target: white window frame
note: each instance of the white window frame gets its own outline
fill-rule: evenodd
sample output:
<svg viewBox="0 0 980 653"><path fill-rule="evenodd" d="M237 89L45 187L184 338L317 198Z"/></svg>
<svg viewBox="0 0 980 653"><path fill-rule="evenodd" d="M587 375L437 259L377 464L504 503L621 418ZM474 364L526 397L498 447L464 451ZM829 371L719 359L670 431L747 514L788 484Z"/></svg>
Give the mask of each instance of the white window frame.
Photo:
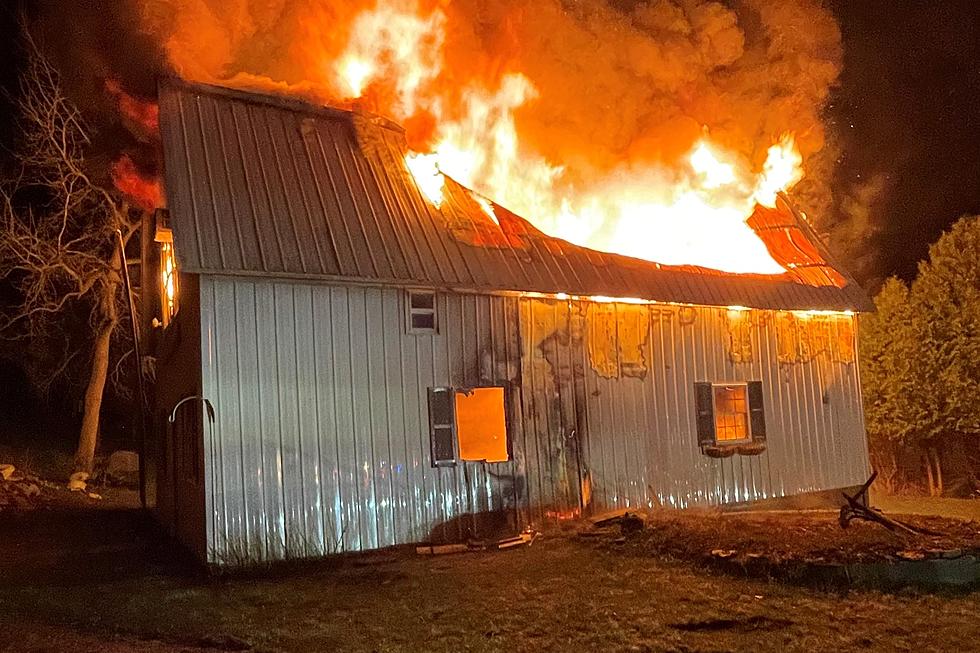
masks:
<svg viewBox="0 0 980 653"><path fill-rule="evenodd" d="M406 332L415 335L433 335L438 334L438 294L435 290L427 289L408 289L405 294L406 318ZM418 296L431 296L432 302L432 308L416 308L413 304L413 297ZM418 315L431 315L432 321L432 327L416 327L414 318Z"/></svg>

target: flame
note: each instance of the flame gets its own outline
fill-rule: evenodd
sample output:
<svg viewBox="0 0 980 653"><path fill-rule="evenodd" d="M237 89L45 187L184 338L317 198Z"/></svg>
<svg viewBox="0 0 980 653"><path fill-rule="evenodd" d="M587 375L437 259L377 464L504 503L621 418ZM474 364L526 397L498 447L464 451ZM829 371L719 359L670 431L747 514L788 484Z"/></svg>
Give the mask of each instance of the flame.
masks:
<svg viewBox="0 0 980 653"><path fill-rule="evenodd" d="M172 243L165 242L161 244L160 256L161 254L161 283L163 287L163 291L165 304L164 319L164 324L168 323L170 319L176 312L177 304L177 273L175 256Z"/></svg>
<svg viewBox="0 0 980 653"><path fill-rule="evenodd" d="M124 91L118 81L110 78L105 80L105 90L116 99L121 115L135 125L148 137L157 137L159 132L159 108L156 103L135 98Z"/></svg>
<svg viewBox="0 0 980 653"><path fill-rule="evenodd" d="M372 10L363 11L355 17L350 27L350 37L345 52L335 64L335 76L340 81L340 94L349 99L361 98L368 89L372 81L380 79L390 80L393 86L390 110L403 118L412 115L421 104L426 88L441 73L442 63L441 51L445 38L445 14L440 10L434 11L427 16L418 16L418 6L413 2L381 2Z"/></svg>
<svg viewBox="0 0 980 653"><path fill-rule="evenodd" d="M734 166L719 161L709 145L706 141L701 141L690 155L690 163L694 171L703 177L702 185L706 189L715 189L735 182L736 178Z"/></svg>
<svg viewBox="0 0 980 653"><path fill-rule="evenodd" d="M405 163L423 194L436 208L440 207L444 198L445 179L439 167L437 154L425 154L409 153L405 159Z"/></svg>
<svg viewBox="0 0 980 653"><path fill-rule="evenodd" d="M448 0L374 0L363 2L220 3L180 0L163 4L181 8L149 31L160 35L176 72L200 80L303 95L316 101L354 103L405 124L411 151L403 162L431 206L443 207L447 175L493 203L523 216L543 232L588 247L672 265L697 265L735 273L785 273L747 221L758 204L773 206L777 194L802 179L802 152L787 125L798 128L803 153L819 151L824 137L815 117L838 71L839 32L830 14L809 7L815 3L748 3L759 30L743 30L731 3L631 3L542 3L453 3ZM785 38L806 28L807 39ZM707 122L716 128L714 135L700 128Z"/></svg>
<svg viewBox="0 0 980 653"><path fill-rule="evenodd" d="M436 128L425 152L411 152L404 161L425 197L438 209L444 200L445 175L527 218L545 233L588 247L672 265L694 264L730 272L778 274L784 272L746 221L758 203L773 207L777 192L788 189L802 178L802 159L791 134L782 135L770 148L761 170L755 170L747 158L713 143L707 133L676 166L623 166L585 186L566 177L564 168L519 142L516 120L520 110L539 96L530 78L516 71L501 75L495 88L472 82L452 90L453 98L435 82L443 72L446 16L439 5L427 13L413 0L390 0L358 14L351 23L347 46L332 67L338 93L350 99L369 97L397 119L409 120L421 115L432 116ZM478 199L485 212L496 220L492 207Z"/></svg>
<svg viewBox="0 0 980 653"><path fill-rule="evenodd" d="M775 207L777 193L792 187L803 178L802 157L796 146L793 134L784 134L777 143L773 144L768 150L767 157L754 197L758 203L771 208Z"/></svg>
<svg viewBox="0 0 980 653"><path fill-rule="evenodd" d="M484 197L483 197L476 193L471 193L472 198L476 201L479 206L492 221L499 226L499 220L496 215L491 201Z"/></svg>
<svg viewBox="0 0 980 653"><path fill-rule="evenodd" d="M154 176L147 176L138 171L129 155L124 154L111 165L110 173L115 187L124 195L142 209L150 211L165 205L161 182L159 178Z"/></svg>

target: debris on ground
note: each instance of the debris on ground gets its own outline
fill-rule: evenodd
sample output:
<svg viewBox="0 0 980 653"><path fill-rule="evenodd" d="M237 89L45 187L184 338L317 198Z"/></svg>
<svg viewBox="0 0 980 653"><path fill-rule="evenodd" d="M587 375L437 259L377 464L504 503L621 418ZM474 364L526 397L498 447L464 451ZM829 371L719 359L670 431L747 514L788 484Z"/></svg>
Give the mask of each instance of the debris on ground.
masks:
<svg viewBox="0 0 980 653"><path fill-rule="evenodd" d="M591 525L596 529L600 529L618 526L622 534L630 534L643 530L646 524L647 517L645 514L626 509L603 514L595 517L590 520Z"/></svg>
<svg viewBox="0 0 980 653"><path fill-rule="evenodd" d="M106 462L104 473L105 481L110 484L131 487L136 487L139 480L139 456L135 451L118 450L110 454Z"/></svg>
<svg viewBox="0 0 980 653"><path fill-rule="evenodd" d="M89 478L89 474L85 472L76 472L70 475L67 485L68 489L74 492L86 492L87 482Z"/></svg>
<svg viewBox="0 0 980 653"><path fill-rule="evenodd" d="M852 520L858 519L879 524L891 531L902 531L909 534L922 535L941 536L942 533L914 526L887 516L879 509L868 506L868 490L877 477L878 472L874 471L867 481L861 486L857 493L852 496L842 491L842 495L847 503L841 507L839 515L839 524L842 529L847 529Z"/></svg>
<svg viewBox="0 0 980 653"><path fill-rule="evenodd" d="M84 474L75 483L69 482L68 487L62 482L52 482L20 469L15 469L7 474L0 473L0 512L8 510L24 511L34 510L39 508L54 509L69 507L75 508L98 505L105 508L128 507L135 505L136 492L128 489L105 487L99 487L97 493L89 484ZM13 466L4 466L3 469L13 469Z"/></svg>
<svg viewBox="0 0 980 653"><path fill-rule="evenodd" d="M14 474L15 470L15 466L11 464L0 464L0 479L6 481Z"/></svg>
<svg viewBox="0 0 980 653"><path fill-rule="evenodd" d="M541 536L539 532L529 527L517 535L493 541L470 540L469 542L438 545L430 544L416 546L416 553L420 555L440 555L466 552L471 551L483 551L496 549L501 550L522 546L531 546L536 539Z"/></svg>
<svg viewBox="0 0 980 653"><path fill-rule="evenodd" d="M707 509L689 509L684 511L660 510L644 515L645 528L625 538L619 528L620 519L603 516L583 524L577 536L594 542L596 546L612 546L642 555L664 555L674 558L709 564L724 563L744 567L767 568L805 564L837 565L866 562L882 562L921 559L949 559L980 555L980 522L936 516L902 515L901 519L912 531L888 530L873 522L854 521L846 531L841 529L835 511L752 512L730 513ZM597 528L595 523L606 524L605 528Z"/></svg>
<svg viewBox="0 0 980 653"><path fill-rule="evenodd" d="M9 508L29 508L34 504L41 493L40 481L36 476L15 474L13 465L5 465L4 468L11 469L10 473L0 473L0 509Z"/></svg>

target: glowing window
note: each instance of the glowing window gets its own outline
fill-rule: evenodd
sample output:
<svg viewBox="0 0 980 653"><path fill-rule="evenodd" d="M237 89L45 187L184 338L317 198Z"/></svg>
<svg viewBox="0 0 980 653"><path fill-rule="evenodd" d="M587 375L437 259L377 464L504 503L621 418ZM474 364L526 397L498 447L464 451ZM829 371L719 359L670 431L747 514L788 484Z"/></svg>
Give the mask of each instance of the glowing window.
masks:
<svg viewBox="0 0 980 653"><path fill-rule="evenodd" d="M160 242L160 292L163 324L167 325L176 313L178 309L177 295L178 291L178 282L177 265L172 242Z"/></svg>
<svg viewBox="0 0 980 653"><path fill-rule="evenodd" d="M695 419L698 444L702 453L715 457L727 457L736 453L743 455L757 455L765 451L767 435L764 390L761 380L748 382L726 383L698 382L694 383Z"/></svg>
<svg viewBox="0 0 980 653"><path fill-rule="evenodd" d="M742 383L732 385L716 385L712 387L713 394L715 429L715 441L721 444L749 440L751 435L749 424L749 412L747 396L747 386Z"/></svg>
<svg viewBox="0 0 980 653"><path fill-rule="evenodd" d="M502 462L509 459L508 455L504 391L503 387L484 387L457 391L455 395L456 428L459 447L459 459L466 461Z"/></svg>
<svg viewBox="0 0 980 653"><path fill-rule="evenodd" d="M508 441L506 410L506 389L500 386L463 389L445 388L430 388L429 394L430 440L433 466L455 465L459 461L487 462L492 463L510 460Z"/></svg>

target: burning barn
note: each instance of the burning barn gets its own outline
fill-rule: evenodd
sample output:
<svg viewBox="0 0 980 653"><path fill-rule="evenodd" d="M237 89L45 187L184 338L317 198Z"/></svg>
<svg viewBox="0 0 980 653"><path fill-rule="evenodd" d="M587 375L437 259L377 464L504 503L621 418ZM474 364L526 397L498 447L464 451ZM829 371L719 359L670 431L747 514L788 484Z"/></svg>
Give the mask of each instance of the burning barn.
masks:
<svg viewBox="0 0 980 653"><path fill-rule="evenodd" d="M401 128L377 117L262 95L173 81L162 85L159 101L168 217L157 229L163 264L166 327L158 345L156 415L159 437L156 510L162 522L205 561L218 563L314 556L424 541L464 539L612 509L742 504L804 496L838 496L830 491L861 484L869 472L856 353L856 314L869 306L863 291L829 256L800 213L781 194L772 207L757 206L747 223L782 272L771 274L733 274L691 265L665 265L589 249L544 234L519 216L443 176L437 203L405 165L407 146Z"/></svg>

